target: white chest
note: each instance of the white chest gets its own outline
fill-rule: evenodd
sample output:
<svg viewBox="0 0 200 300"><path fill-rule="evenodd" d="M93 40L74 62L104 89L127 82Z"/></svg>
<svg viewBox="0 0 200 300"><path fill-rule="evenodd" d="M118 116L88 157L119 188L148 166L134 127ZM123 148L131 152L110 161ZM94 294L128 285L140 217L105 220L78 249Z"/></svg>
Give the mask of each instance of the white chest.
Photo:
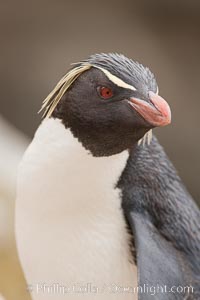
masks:
<svg viewBox="0 0 200 300"><path fill-rule="evenodd" d="M34 300L49 299L92 299L97 298L102 300L113 299L136 299L135 294L128 292L127 287L133 288L137 283L136 267L131 263L130 242L121 208L120 191L115 189L115 185L126 163L128 154L126 152L106 158L95 158L85 150L73 135L57 120L48 120L41 125L33 141L25 155L20 170L16 211L16 235L20 258L28 283L34 285ZM123 288L127 289L122 292Z"/></svg>

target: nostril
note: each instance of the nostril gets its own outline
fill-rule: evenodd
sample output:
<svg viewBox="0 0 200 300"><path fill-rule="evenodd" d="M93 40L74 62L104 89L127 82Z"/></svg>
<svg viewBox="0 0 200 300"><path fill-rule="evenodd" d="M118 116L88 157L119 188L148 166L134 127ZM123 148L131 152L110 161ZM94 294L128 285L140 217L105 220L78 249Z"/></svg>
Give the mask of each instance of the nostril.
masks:
<svg viewBox="0 0 200 300"><path fill-rule="evenodd" d="M158 94L156 94L151 91L149 91L148 96L148 100L152 106L153 106L160 112L159 108L156 106L152 99L153 97L157 95Z"/></svg>

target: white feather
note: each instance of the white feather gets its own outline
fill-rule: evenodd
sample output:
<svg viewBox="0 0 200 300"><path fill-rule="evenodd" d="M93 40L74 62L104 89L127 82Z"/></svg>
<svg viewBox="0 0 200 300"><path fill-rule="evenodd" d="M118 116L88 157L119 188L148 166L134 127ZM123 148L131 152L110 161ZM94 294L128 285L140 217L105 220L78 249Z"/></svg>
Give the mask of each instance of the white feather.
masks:
<svg viewBox="0 0 200 300"><path fill-rule="evenodd" d="M150 130L138 141L138 145L143 145L144 147L147 143L148 146L151 142L152 138L152 130Z"/></svg>
<svg viewBox="0 0 200 300"><path fill-rule="evenodd" d="M108 79L116 85L123 88L128 89L135 91L136 91L136 88L133 86L129 84L128 84L118 77L114 75L107 70L101 67L94 65L95 67L99 69L105 74Z"/></svg>
<svg viewBox="0 0 200 300"><path fill-rule="evenodd" d="M62 299L83 299L90 300L94 299L109 300L113 299L126 300L137 300L137 295L128 291L113 293L109 288L115 285L123 287L135 287L137 283L137 268L132 262L130 251L130 238L126 229L126 225L121 207L120 191L114 188L117 181L126 163L128 155L127 151L108 157L95 158L86 150L82 146L69 130L66 130L59 120L49 119L43 121L36 134L33 141L26 152L20 167L18 185L18 194L16 206L16 237L20 259L26 276L27 282L33 286L33 300ZM90 283L102 290L97 293L73 294L64 295L57 292L53 296L38 290L41 283L46 283L47 286L55 283L66 286L71 286L75 284L85 284Z"/></svg>

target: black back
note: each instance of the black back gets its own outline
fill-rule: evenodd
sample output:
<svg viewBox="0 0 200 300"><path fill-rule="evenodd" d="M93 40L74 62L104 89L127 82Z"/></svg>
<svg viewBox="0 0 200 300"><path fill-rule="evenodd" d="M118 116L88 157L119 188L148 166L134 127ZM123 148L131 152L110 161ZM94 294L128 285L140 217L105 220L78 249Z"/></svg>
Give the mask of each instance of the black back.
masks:
<svg viewBox="0 0 200 300"><path fill-rule="evenodd" d="M136 258L139 270L139 284L147 283L156 285L158 284L171 286L190 285L195 288L189 299L200 299L200 288L199 284L200 274L200 211L183 185L175 169L155 137L153 139L150 145L140 146L135 145L131 151L127 165L117 185L121 188L123 200L122 205L129 227L133 233L135 246L137 255ZM184 299L183 294L164 294L158 294L156 299ZM153 299L149 296L140 295L140 299Z"/></svg>

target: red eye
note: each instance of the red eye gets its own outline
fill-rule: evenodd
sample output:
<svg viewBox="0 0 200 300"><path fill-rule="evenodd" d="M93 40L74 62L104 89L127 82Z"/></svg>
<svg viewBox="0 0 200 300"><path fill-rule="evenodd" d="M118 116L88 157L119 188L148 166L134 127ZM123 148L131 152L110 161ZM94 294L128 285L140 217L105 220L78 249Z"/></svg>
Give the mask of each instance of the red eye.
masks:
<svg viewBox="0 0 200 300"><path fill-rule="evenodd" d="M111 89L107 87L100 87L99 90L100 96L105 99L108 99L112 97L113 96L113 92L112 89Z"/></svg>

